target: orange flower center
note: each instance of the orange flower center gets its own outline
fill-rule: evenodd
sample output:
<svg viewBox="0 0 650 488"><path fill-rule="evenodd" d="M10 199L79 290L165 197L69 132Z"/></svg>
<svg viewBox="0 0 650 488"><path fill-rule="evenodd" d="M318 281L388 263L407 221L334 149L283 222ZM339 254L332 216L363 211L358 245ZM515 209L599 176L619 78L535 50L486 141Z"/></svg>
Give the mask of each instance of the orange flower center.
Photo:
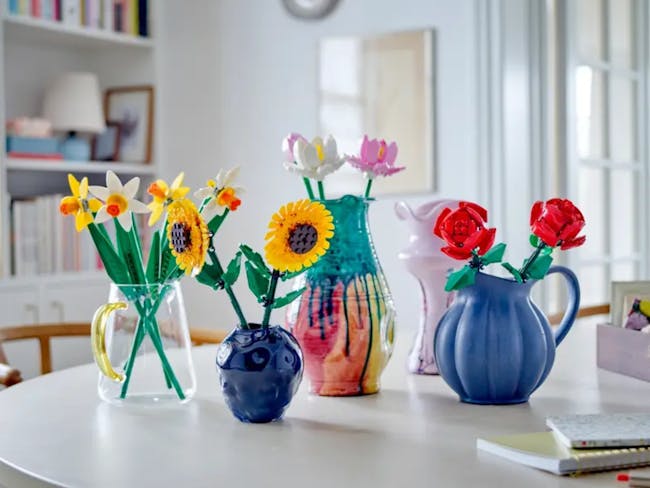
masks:
<svg viewBox="0 0 650 488"><path fill-rule="evenodd" d="M163 201L166 197L166 194L164 189L159 186L157 182L153 182L149 187L147 191L149 194L156 198L163 199Z"/></svg>
<svg viewBox="0 0 650 488"><path fill-rule="evenodd" d="M120 215L126 211L128 207L128 203L126 199L123 195L119 194L113 194L109 196L106 202L106 206L107 212L111 217L116 217Z"/></svg>
<svg viewBox="0 0 650 488"><path fill-rule="evenodd" d="M234 188L228 187L219 192L217 198L217 202L220 206L227 207L232 211L236 210L241 203L241 199L237 198Z"/></svg>
<svg viewBox="0 0 650 488"><path fill-rule="evenodd" d="M61 202L59 209L61 214L66 215L77 213L81 207L77 198L73 197L64 197Z"/></svg>
<svg viewBox="0 0 650 488"><path fill-rule="evenodd" d="M383 161L386 151L386 145L385 141L381 141L378 152L378 159L381 163Z"/></svg>

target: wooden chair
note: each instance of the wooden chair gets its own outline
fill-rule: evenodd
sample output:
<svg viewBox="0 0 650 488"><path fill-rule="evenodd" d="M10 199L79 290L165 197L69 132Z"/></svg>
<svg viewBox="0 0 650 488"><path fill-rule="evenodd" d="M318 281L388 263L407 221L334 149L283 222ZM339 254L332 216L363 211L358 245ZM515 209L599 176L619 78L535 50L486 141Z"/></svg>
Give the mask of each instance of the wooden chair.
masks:
<svg viewBox="0 0 650 488"><path fill-rule="evenodd" d="M40 359L40 374L46 374L52 371L50 340L54 337L90 336L90 323L58 323L56 324L20 326L0 328L0 384L7 387L22 381L20 371L8 365L8 361L2 346L2 342L27 339L35 339L39 341ZM190 328L190 337L193 345L212 344L218 344L225 338L227 332L219 330L200 328Z"/></svg>
<svg viewBox="0 0 650 488"><path fill-rule="evenodd" d="M610 312L610 304L599 304L599 305L584 307L580 308L576 317L579 318L596 315L609 314ZM564 313L559 313L551 315L548 318L551 325L556 325L560 323L563 317Z"/></svg>

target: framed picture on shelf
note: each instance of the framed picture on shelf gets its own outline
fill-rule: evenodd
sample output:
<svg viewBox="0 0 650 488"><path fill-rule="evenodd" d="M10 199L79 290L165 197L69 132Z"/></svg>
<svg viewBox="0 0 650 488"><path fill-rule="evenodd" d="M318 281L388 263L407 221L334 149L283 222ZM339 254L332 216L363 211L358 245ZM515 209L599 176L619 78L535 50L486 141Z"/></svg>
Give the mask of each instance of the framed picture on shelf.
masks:
<svg viewBox="0 0 650 488"><path fill-rule="evenodd" d="M628 316L635 299L645 299L650 296L650 281L624 281L618 282L616 281L611 283L611 320L612 324L621 327L625 327ZM630 306L630 309L625 308Z"/></svg>
<svg viewBox="0 0 650 488"><path fill-rule="evenodd" d="M111 121L106 121L106 128L104 132L95 136L92 141L91 155L91 159L95 161L120 161L121 124L119 122Z"/></svg>
<svg viewBox="0 0 650 488"><path fill-rule="evenodd" d="M107 120L113 121L120 124L120 137L119 150L120 160L126 162L147 164L151 162L153 132L154 88L148 84L142 86L120 87L107 89L105 96L105 113Z"/></svg>

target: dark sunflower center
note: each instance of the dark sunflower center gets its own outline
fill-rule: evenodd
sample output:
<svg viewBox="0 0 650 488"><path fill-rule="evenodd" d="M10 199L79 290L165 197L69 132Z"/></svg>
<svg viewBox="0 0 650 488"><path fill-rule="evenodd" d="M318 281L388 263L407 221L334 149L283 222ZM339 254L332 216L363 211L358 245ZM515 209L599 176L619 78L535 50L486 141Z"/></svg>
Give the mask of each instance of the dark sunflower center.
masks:
<svg viewBox="0 0 650 488"><path fill-rule="evenodd" d="M189 227L179 222L177 222L172 225L171 232L171 242L174 249L178 254L185 252L191 245L191 232Z"/></svg>
<svg viewBox="0 0 650 488"><path fill-rule="evenodd" d="M304 254L312 250L316 245L318 238L318 233L316 228L309 224L299 224L290 231L288 242L290 249L297 254Z"/></svg>

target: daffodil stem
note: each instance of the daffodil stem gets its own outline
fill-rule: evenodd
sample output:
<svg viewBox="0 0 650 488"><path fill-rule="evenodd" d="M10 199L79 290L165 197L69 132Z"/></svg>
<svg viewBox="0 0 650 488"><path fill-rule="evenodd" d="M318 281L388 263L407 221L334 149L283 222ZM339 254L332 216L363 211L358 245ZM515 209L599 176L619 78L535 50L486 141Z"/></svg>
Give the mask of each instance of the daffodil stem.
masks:
<svg viewBox="0 0 650 488"><path fill-rule="evenodd" d="M372 188L373 180L372 178L369 178L365 189L365 198L369 198L371 189Z"/></svg>
<svg viewBox="0 0 650 488"><path fill-rule="evenodd" d="M248 329L248 323L244 315L239 302L230 284L224 282L224 288L230 300L234 310L240 322L240 327L243 329ZM208 250L208 254L217 273L221 276L225 273L219 260L215 250L212 244Z"/></svg>
<svg viewBox="0 0 650 488"><path fill-rule="evenodd" d="M275 268L272 273L268 291L264 314L262 322L262 327L265 328L269 326L270 318L274 303L277 286L278 281L280 276L280 272Z"/></svg>
<svg viewBox="0 0 650 488"><path fill-rule="evenodd" d="M322 180L318 180L317 185L318 187L319 197L321 200L325 200L325 195L324 188Z"/></svg>
<svg viewBox="0 0 650 488"><path fill-rule="evenodd" d="M527 275L529 269L540 254L541 252L546 246L545 242L540 242L539 244L528 260L523 268L519 272L523 280L526 281Z"/></svg>
<svg viewBox="0 0 650 488"><path fill-rule="evenodd" d="M310 181L307 177L303 177L303 181L305 185L308 195L311 200L314 200L315 198L312 187Z"/></svg>

